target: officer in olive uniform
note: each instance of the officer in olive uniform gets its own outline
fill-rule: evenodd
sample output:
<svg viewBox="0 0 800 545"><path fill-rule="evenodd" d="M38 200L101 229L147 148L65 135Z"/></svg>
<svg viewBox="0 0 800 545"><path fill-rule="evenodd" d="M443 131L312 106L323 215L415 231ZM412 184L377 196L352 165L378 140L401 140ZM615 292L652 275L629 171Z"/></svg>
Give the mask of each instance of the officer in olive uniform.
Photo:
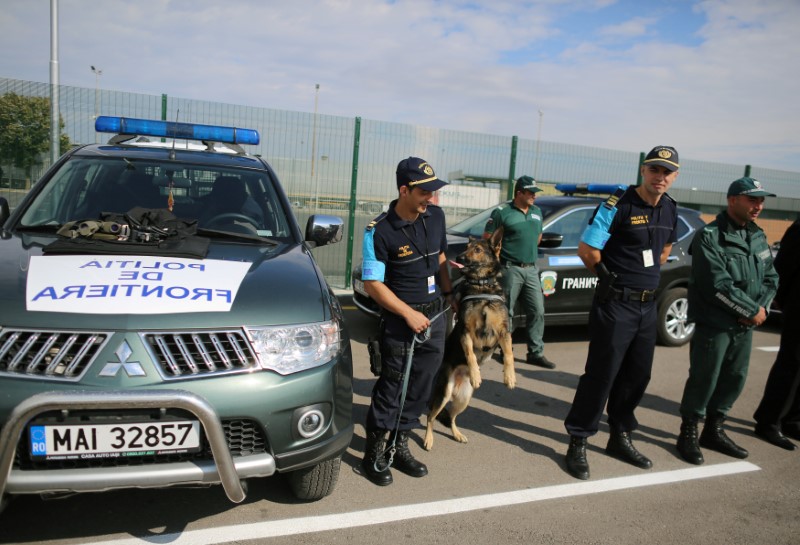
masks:
<svg viewBox="0 0 800 545"><path fill-rule="evenodd" d="M746 176L731 183L727 193L727 209L719 214L716 219L696 234L691 246L692 266L688 287L689 319L697 324L690 346L690 367L680 406L682 422L677 444L678 451L687 462L700 466L704 461L700 446L740 459L747 458L748 452L734 443L724 432L723 425L726 416L743 389L748 371L753 328L763 323L778 286L778 275L774 268L772 255L764 233L754 222L763 208L765 197L775 195L765 191L757 180ZM699 419L705 416L705 423L698 443L697 428Z"/></svg>
<svg viewBox="0 0 800 545"><path fill-rule="evenodd" d="M582 236L578 253L587 268L597 274L599 279L590 313L590 342L585 372L580 378L571 409L564 423L571 438L565 460L569 473L579 479L589 479L589 467L586 457L587 438L597 433L603 410L607 406L610 434L606 453L645 470L653 464L633 446L630 434L639 426L634 414L649 382L656 339L657 308L654 295L659 282L661 264L665 263L676 240L677 205L666 193L678 175L679 163L677 151L672 147L658 146L648 153L641 167L642 185L621 188L596 210Z"/></svg>
<svg viewBox="0 0 800 545"><path fill-rule="evenodd" d="M447 184L436 176L431 166L421 158L409 157L398 164L396 175L399 197L389 205L388 211L380 215L366 227L363 242L363 279L366 292L381 306L384 327L380 345L381 357L381 373L374 386L366 421L366 445L362 467L365 475L373 483L382 486L391 484L393 479L387 464L387 430L398 430L388 438L396 447L392 467L415 478L427 475L427 467L415 459L408 449L408 431L418 425L420 415L426 408L435 375L442 361L447 320L441 314L446 304L442 296L450 298L452 290L445 255L447 247L444 213L439 207L429 204L434 192ZM413 356L402 412L400 407L407 359L413 343Z"/></svg>
<svg viewBox="0 0 800 545"><path fill-rule="evenodd" d="M527 351L526 362L535 365L549 369L555 368L555 364L544 356L543 350L544 314L544 304L539 271L536 266L538 248L542 235L542 212L535 204L536 193L541 190L530 176L522 176L515 182L514 199L510 204L498 207L492 213L485 227L484 238L492 238L501 243L500 261L503 266L503 276L504 288L509 314L509 324L513 321L514 311L518 297L522 297L526 317Z"/></svg>

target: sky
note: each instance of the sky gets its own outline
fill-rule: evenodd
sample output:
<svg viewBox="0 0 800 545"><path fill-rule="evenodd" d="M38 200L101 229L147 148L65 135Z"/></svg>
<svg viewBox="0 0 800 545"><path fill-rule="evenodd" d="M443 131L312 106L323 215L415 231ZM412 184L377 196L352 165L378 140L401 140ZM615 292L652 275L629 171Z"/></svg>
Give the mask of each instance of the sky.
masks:
<svg viewBox="0 0 800 545"><path fill-rule="evenodd" d="M177 97L304 112L326 114L547 141L639 152L660 144L675 146L683 158L800 172L800 0L226 0L58 0L59 80L65 85ZM0 77L48 83L50 75L50 0L0 0ZM103 71L99 78L90 66Z"/></svg>

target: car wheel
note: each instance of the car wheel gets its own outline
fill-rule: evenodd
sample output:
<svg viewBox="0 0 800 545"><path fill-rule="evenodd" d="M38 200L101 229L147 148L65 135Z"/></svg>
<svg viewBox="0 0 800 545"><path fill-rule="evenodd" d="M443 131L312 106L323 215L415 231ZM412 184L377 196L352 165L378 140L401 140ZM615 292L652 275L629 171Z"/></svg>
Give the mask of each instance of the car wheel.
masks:
<svg viewBox="0 0 800 545"><path fill-rule="evenodd" d="M324 461L314 466L290 472L288 476L290 486L295 497L301 500L308 501L315 501L332 494L338 480L341 462L341 456L336 458Z"/></svg>
<svg viewBox="0 0 800 545"><path fill-rule="evenodd" d="M681 287L668 290L661 299L658 309L658 325L657 330L659 343L665 346L681 346L689 342L694 332L695 324L687 322L688 314L688 293L686 288Z"/></svg>

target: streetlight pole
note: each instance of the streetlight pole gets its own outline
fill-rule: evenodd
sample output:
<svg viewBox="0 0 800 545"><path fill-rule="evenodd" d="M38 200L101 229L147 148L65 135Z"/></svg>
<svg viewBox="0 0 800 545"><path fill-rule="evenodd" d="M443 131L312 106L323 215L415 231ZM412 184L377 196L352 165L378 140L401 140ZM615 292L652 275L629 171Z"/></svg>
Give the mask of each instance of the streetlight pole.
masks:
<svg viewBox="0 0 800 545"><path fill-rule="evenodd" d="M95 104L94 119L96 120L99 115L99 78L103 73L102 69L96 68L93 64L90 69L95 75L96 80L95 95ZM96 134L96 144L98 141L97 132Z"/></svg>
<svg viewBox="0 0 800 545"><path fill-rule="evenodd" d="M536 146L533 178L538 181L537 175L538 173L538 166L540 150L541 134L543 118L543 112L540 108L538 111L539 117Z"/></svg>

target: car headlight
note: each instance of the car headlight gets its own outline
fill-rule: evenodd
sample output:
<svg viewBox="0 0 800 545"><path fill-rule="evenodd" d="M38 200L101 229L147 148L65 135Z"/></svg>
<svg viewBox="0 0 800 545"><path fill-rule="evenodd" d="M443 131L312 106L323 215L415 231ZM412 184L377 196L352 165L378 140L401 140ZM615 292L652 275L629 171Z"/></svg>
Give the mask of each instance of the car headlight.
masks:
<svg viewBox="0 0 800 545"><path fill-rule="evenodd" d="M339 351L341 339L340 324L336 321L276 327L248 328L254 347L260 359L262 368L272 370L283 375L290 374L320 366L330 361Z"/></svg>

